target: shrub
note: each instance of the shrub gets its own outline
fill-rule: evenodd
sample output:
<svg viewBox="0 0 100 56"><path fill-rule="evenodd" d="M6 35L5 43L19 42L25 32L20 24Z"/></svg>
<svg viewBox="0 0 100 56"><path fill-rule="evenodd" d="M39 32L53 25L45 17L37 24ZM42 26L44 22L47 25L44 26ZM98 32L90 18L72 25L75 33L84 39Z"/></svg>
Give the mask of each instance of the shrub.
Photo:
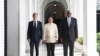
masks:
<svg viewBox="0 0 100 56"><path fill-rule="evenodd" d="M83 45L83 37L79 37L77 40L77 42L81 45Z"/></svg>
<svg viewBox="0 0 100 56"><path fill-rule="evenodd" d="M98 33L97 34L97 51L99 54L99 56L100 56L100 32Z"/></svg>

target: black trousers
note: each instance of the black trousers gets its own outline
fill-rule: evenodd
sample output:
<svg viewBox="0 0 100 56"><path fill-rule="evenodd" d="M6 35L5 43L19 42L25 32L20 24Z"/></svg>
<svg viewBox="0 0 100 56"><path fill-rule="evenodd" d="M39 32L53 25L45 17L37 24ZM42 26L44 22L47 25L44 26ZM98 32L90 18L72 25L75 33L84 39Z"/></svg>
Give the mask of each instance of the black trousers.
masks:
<svg viewBox="0 0 100 56"><path fill-rule="evenodd" d="M55 48L55 43L46 43L47 49L47 56L55 56L54 52Z"/></svg>
<svg viewBox="0 0 100 56"><path fill-rule="evenodd" d="M30 56L33 56L34 54L34 47L35 45L36 55L37 56L39 56L39 41L31 41L30 44Z"/></svg>
<svg viewBox="0 0 100 56"><path fill-rule="evenodd" d="M69 56L74 56L74 41L70 40L69 36L66 41L65 39L63 43L64 56L68 56L68 45L69 47Z"/></svg>

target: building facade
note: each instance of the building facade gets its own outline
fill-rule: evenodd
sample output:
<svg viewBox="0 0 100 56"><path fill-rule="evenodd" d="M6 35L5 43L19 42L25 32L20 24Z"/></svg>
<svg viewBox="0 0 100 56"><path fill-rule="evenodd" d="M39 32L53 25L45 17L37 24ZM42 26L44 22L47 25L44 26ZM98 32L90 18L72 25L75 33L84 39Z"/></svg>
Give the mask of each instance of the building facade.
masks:
<svg viewBox="0 0 100 56"><path fill-rule="evenodd" d="M92 50L91 49L95 51L92 51L95 54L96 51L95 50L96 46L90 47L86 45L93 45L91 44L95 45L95 42L94 42L97 39L93 38L96 36L92 34L95 34L95 30L95 27L94 28L95 24L92 25L92 26L90 26L92 23L90 22L93 22L95 23L95 10L97 9L90 7L92 6L95 7L94 2L96 2L96 1L88 0L76 0L78 1L72 0L8 0L7 3L7 30L7 56L25 56L25 51L28 47L28 43L27 42L26 37L28 22L32 20L32 13L35 12L39 13L39 18L37 19L43 22L43 26L45 24L46 16L50 15L49 14L54 16L54 17L58 19L59 18L63 17L64 15L61 15L57 13L61 13L63 14L65 11L70 10L72 12L72 16L77 18L78 22L79 34L80 36L84 36L84 51L86 55L91 56L91 53L88 54L87 52L91 51ZM47 10L49 9L53 9L51 8L55 6L55 4L59 6L53 10ZM93 33L90 29L91 27L94 29L92 31L94 31ZM90 32L90 33L89 35L87 32ZM92 10L92 12L91 14L91 11L89 10ZM92 2L90 3L89 1L90 1ZM2 23L4 23L3 20ZM48 12L53 12L51 13ZM3 27L2 29L4 30ZM91 39L89 40L86 39ZM93 8L91 9L89 8ZM94 13L93 15L92 13ZM92 19L90 18L94 18ZM90 23L91 23L91 24L88 24ZM4 37L3 35L2 37ZM91 40L95 40L93 41ZM61 9L58 9L59 8ZM57 12L58 11L60 12ZM58 17L59 16L61 17ZM94 21L92 21L93 20L94 20Z"/></svg>

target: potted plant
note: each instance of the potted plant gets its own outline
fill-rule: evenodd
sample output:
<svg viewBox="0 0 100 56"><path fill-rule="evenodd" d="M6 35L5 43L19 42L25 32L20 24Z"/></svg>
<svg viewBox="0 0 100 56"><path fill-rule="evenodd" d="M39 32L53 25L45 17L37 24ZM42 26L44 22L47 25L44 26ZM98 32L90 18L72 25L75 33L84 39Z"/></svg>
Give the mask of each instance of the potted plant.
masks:
<svg viewBox="0 0 100 56"><path fill-rule="evenodd" d="M83 37L79 37L77 40L77 42L81 45L83 45Z"/></svg>

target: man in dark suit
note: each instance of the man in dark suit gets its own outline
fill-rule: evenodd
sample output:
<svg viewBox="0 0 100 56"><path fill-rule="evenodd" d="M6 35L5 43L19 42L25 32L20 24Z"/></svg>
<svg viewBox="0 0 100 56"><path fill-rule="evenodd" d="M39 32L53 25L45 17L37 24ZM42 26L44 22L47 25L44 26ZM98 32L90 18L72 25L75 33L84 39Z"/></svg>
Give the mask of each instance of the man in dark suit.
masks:
<svg viewBox="0 0 100 56"><path fill-rule="evenodd" d="M68 47L69 45L69 49L70 53L69 51L69 56L74 56L74 42L78 37L78 31L77 26L77 22L76 18L72 17L71 18L71 13L72 12L68 11L64 14L66 15L64 19L62 19L61 24L61 38L62 36L61 40L63 43L64 56L68 56Z"/></svg>
<svg viewBox="0 0 100 56"><path fill-rule="evenodd" d="M37 19L38 14L37 13L33 13L33 21L30 21L28 25L27 38L30 44L30 56L33 56L34 47L35 45L36 52L36 56L39 56L39 43L41 39L42 41L42 33L43 35L42 30L42 23L39 21Z"/></svg>

